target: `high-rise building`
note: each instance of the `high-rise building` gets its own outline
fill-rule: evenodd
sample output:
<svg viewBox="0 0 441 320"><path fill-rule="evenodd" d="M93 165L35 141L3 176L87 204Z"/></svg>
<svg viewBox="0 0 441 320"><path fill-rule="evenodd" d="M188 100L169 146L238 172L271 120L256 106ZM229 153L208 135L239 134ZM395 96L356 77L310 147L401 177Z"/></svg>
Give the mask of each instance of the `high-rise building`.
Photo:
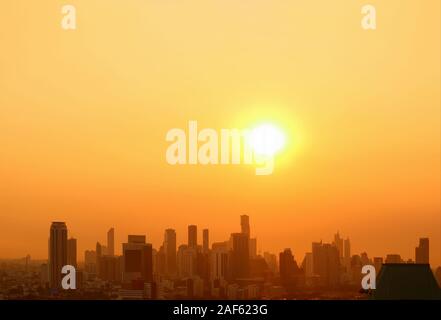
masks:
<svg viewBox="0 0 441 320"><path fill-rule="evenodd" d="M77 239L73 238L69 238L67 242L67 253L68 251L67 260L67 264L70 265L75 266L73 267L77 268Z"/></svg>
<svg viewBox="0 0 441 320"><path fill-rule="evenodd" d="M343 247L344 247L343 243L343 239L340 236L338 231L334 236L334 241L333 243L336 247L338 251L340 259L341 258L344 256L344 251Z"/></svg>
<svg viewBox="0 0 441 320"><path fill-rule="evenodd" d="M419 246L415 248L415 262L418 264L429 264L429 238L420 238L419 241Z"/></svg>
<svg viewBox="0 0 441 320"><path fill-rule="evenodd" d="M268 252L264 252L264 258L269 268L273 274L277 274L278 272L277 256L274 254Z"/></svg>
<svg viewBox="0 0 441 320"><path fill-rule="evenodd" d="M311 252L306 252L305 255L304 259L302 263L302 267L304 271L306 277L310 278L311 277L314 275L313 264L313 257Z"/></svg>
<svg viewBox="0 0 441 320"><path fill-rule="evenodd" d="M165 271L169 276L172 275L176 275L177 271L177 257L176 246L177 248L176 241L176 233L174 229L166 229L165 232L164 237L164 241L163 245L165 261Z"/></svg>
<svg viewBox="0 0 441 320"><path fill-rule="evenodd" d="M247 278L249 275L249 267L250 263L249 250L249 238L248 234L244 233L232 233L230 240L232 248L230 255L230 265L231 277L234 281L239 278Z"/></svg>
<svg viewBox="0 0 441 320"><path fill-rule="evenodd" d="M197 248L197 226L195 225L189 225L188 228L188 246L192 248Z"/></svg>
<svg viewBox="0 0 441 320"><path fill-rule="evenodd" d="M84 257L85 259L85 271L90 274L96 274L96 262L97 260L96 255L96 251L92 250L86 250L85 253Z"/></svg>
<svg viewBox="0 0 441 320"><path fill-rule="evenodd" d="M146 236L144 235L128 235L128 243L136 244L135 243L141 244L145 244L146 242Z"/></svg>
<svg viewBox="0 0 441 320"><path fill-rule="evenodd" d="M107 255L109 256L113 256L115 255L114 246L114 228L111 228L107 233Z"/></svg>
<svg viewBox="0 0 441 320"><path fill-rule="evenodd" d="M98 241L96 244L96 251L95 249L96 255L96 271L98 275L100 272L100 264L101 258L103 255L103 250L102 246Z"/></svg>
<svg viewBox="0 0 441 320"><path fill-rule="evenodd" d="M320 282L322 285L330 287L338 285L340 281L340 259L338 251L335 245L328 244L320 242L321 243L313 243L312 246L313 266L314 274L320 276Z"/></svg>
<svg viewBox="0 0 441 320"><path fill-rule="evenodd" d="M68 231L65 222L52 222L50 229L49 246L49 255L48 259L49 263L49 284L51 288L60 288L61 286L62 273L61 273L63 266L67 265L67 237Z"/></svg>
<svg viewBox="0 0 441 320"><path fill-rule="evenodd" d="M292 250L288 248L279 254L279 270L281 283L286 286L293 284L294 279L297 274L299 273L299 269L297 264L291 251Z"/></svg>
<svg viewBox="0 0 441 320"><path fill-rule="evenodd" d="M117 256L112 256L108 255L106 256L102 256L100 260L100 272L98 276L101 279L107 281L115 281L119 282L122 280L121 261L121 257Z"/></svg>
<svg viewBox="0 0 441 320"><path fill-rule="evenodd" d="M186 246L188 245L180 245L178 251L177 257L178 273L180 277L193 277L197 275L197 257L198 255L197 248Z"/></svg>
<svg viewBox="0 0 441 320"><path fill-rule="evenodd" d="M143 235L128 235L128 243L123 243L123 281L127 283L138 280L151 283L153 280L153 272L152 249L152 245L146 242L146 237Z"/></svg>
<svg viewBox="0 0 441 320"><path fill-rule="evenodd" d="M209 230L207 229L203 229L203 251L204 253L208 253L209 249Z"/></svg>
<svg viewBox="0 0 441 320"><path fill-rule="evenodd" d="M350 259L351 257L351 250L350 241L348 237L345 241L344 239L344 258L346 259Z"/></svg>
<svg viewBox="0 0 441 320"><path fill-rule="evenodd" d="M250 236L250 231L249 216L247 215L242 215L240 216L241 224L241 233L246 234L249 238Z"/></svg>
<svg viewBox="0 0 441 320"><path fill-rule="evenodd" d="M227 279L228 275L228 245L225 241L220 243L213 243L211 252L210 253L210 277L211 281L219 280L223 280Z"/></svg>

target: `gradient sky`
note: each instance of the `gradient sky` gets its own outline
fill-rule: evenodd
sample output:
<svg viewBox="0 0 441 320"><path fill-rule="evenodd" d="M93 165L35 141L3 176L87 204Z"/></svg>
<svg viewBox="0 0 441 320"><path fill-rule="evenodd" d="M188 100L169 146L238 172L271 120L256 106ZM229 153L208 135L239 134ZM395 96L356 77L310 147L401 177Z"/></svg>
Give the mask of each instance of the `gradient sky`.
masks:
<svg viewBox="0 0 441 320"><path fill-rule="evenodd" d="M289 246L300 263L313 240L330 242L336 230L351 239L353 253L368 252L369 256L384 256L388 253L398 253L412 259L419 237L430 237L432 265L441 265L441 230L440 179L441 175L440 48L440 0L335 1L251 0L189 0L67 1L77 7L77 31L63 31L60 26L62 1L1 0L0 9L0 258L21 257L29 253L36 258L46 258L50 223L54 220L66 221L70 235L78 239L80 260L84 250L94 248L96 241L105 242L105 233L112 226L116 228L117 253L128 234L144 233L157 249L167 227L176 228L179 243L186 241L186 225L193 224L210 229L211 241L223 241L240 228L239 215L247 213L251 220L251 233L258 238L258 250L278 252ZM255 176L253 166L169 166L165 159L165 132L174 127L185 128L189 120L197 120L200 126L219 129L251 127L261 121L269 121L281 127L289 135L285 152L278 157L273 176ZM360 26L362 4L374 4L378 12L377 31L363 31Z"/></svg>

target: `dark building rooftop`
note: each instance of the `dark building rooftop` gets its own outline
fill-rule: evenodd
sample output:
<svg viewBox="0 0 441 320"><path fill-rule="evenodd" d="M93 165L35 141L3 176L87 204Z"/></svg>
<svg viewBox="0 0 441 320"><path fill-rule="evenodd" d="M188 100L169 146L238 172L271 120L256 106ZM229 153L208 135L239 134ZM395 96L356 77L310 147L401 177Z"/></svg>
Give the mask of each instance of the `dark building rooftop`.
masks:
<svg viewBox="0 0 441 320"><path fill-rule="evenodd" d="M401 300L416 299L441 299L441 290L438 285L429 264L383 264L380 272L377 278L376 288L371 297L378 300L385 299Z"/></svg>

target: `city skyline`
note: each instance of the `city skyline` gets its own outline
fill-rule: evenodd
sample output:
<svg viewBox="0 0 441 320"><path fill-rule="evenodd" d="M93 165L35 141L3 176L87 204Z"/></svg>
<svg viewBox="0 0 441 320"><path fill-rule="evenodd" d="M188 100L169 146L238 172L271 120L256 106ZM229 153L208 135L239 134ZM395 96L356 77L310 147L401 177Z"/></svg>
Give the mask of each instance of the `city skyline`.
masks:
<svg viewBox="0 0 441 320"><path fill-rule="evenodd" d="M214 243L226 241L221 237L213 240L210 228L200 228L195 224L187 226L186 232L179 237L176 229L170 228L164 229L162 239L157 242L152 242L147 233L138 232L134 232L123 235L119 234L117 238L122 241L115 241L116 227L110 227L107 231L103 230L101 237L94 241L89 246L85 244L78 246L78 243L82 243L81 238L78 242L78 238L69 234L66 240L67 246L71 241L75 241L75 249L78 253L76 258L78 262L85 263L84 252L95 249L97 244L104 249L107 255L121 255L123 251L122 247L127 236L131 234L141 234L145 236L147 241L153 245L153 248L158 248L164 244L165 234L168 230L174 233L175 245L177 249L182 244L187 244L191 241L202 247L204 243L204 232L208 230L210 234L208 243L210 247ZM309 242L309 248L302 252L298 252L293 249L296 246L288 244L277 249L262 249L266 247L262 245L257 236L251 232L253 236L251 240L257 241L256 251L260 256L265 252L279 253L288 247L297 256L305 256L310 251L310 244L319 242L330 243L336 243L336 237L341 232L337 229L337 233L333 232L328 232L333 237L320 237ZM385 257L389 254L399 254L404 261L410 260L416 260L418 248L417 244L405 251L412 253L407 255L398 251L390 250L386 248L381 252L385 253L372 255L372 257L376 256ZM240 215L240 224L236 229L229 234L236 233L250 233L249 215ZM9 257L4 257L0 256L0 259L15 259L28 255L37 260L44 260L48 257L40 256L34 256L31 251L22 254ZM349 247L350 252L355 253L370 252L369 249L358 246L351 243ZM430 255L433 266L441 266L441 264L436 263L437 251L433 247L433 240L430 247ZM346 249L346 239L341 239L341 255ZM430 238L420 234L417 238L421 241ZM109 240L113 245L113 251L109 251ZM71 231L73 235L77 235L77 232ZM246 217L245 223L242 217ZM69 260L68 255L65 259ZM345 235L350 238L346 232ZM102 243L107 244L105 246L100 243Z"/></svg>
<svg viewBox="0 0 441 320"><path fill-rule="evenodd" d="M315 289L324 294L328 291L336 297L348 295L354 298L363 298L357 295L357 289L362 286L365 266L371 266L381 280L383 267L386 273L414 272L416 277L426 277L425 285L421 284L425 297L438 297L441 292L439 287L441 267L430 269L429 238L419 238L419 242L415 249L414 259L403 259L399 253L388 254L384 257L370 257L366 251L359 254L352 254L350 237L341 237L340 232L335 233L332 242L312 242L310 252L305 253L304 259L295 255L290 248L286 248L277 255L271 252L257 253L256 238L251 238L250 216L240 214L240 232L231 232L228 240L209 243L209 229L202 229L202 239L198 241L198 225L187 225L187 243L177 244L175 230L169 228L164 231L163 243L158 249L154 248L145 235L137 234L128 234L126 242L122 243L122 255L116 255L113 249L115 228L111 227L107 233L106 247L97 242L95 251L89 250L84 251L85 263L77 268L77 239L68 238L68 229L65 222L52 222L50 229L48 261L41 265L40 282L43 287L39 289L41 295L46 289L47 295L56 297L62 292L60 271L67 264L74 265L76 277L74 289L81 289L78 294L87 295L88 290L93 290L95 281L104 281L107 289L101 287L101 294L112 296L111 292L117 290L117 297L124 299L175 299L179 297L196 298L226 298L230 299L245 298L251 299L291 297L302 294L306 297ZM389 291L380 283L381 289L378 293L378 297L387 295ZM29 254L26 258L26 266L31 262ZM397 269L394 265L410 267Z"/></svg>
<svg viewBox="0 0 441 320"><path fill-rule="evenodd" d="M229 236L220 241L209 241L209 235L210 229L205 228L198 231L197 225L188 225L186 237L187 241L177 242L177 234L175 229L170 228L164 229L164 234L163 241L156 246L151 243L146 234L129 234L125 237L134 237L143 237L142 242L151 244L153 250L159 250L163 245L165 252L172 252L177 253L180 245L186 245L190 248L197 248L203 251L212 250L212 245L221 243L233 240L235 235L245 235L249 244L257 241L256 237L251 238L249 219L249 215L240 215L240 230L237 232L231 232ZM50 232L48 258L51 256L52 248L54 245L53 234L57 234L56 230L60 228L63 230L63 239L58 241L64 241L67 249L66 257L62 258L64 264L73 261L72 265L76 266L77 261L83 263L87 260L81 252L85 253L94 249L89 248L83 251L78 251L77 246L77 239L73 238L68 235L68 228L65 222L54 221L51 225ZM429 254L431 258L429 246L429 238L419 236L419 242L412 248L414 255L410 257L404 256L399 252L394 252L390 251L383 255L372 255L371 260L381 256L385 261L387 256L400 256L402 264L408 262L429 264ZM329 240L311 241L313 251L315 245L329 244L335 247L340 258L349 258L354 254L364 254L369 253L369 250L364 249L359 252L353 251L353 247L348 235L344 238L340 238L340 231L333 234L333 240ZM124 241L121 242L121 252L115 251L113 247L114 243L115 227L111 227L107 232L107 240L106 247L97 241L95 247L95 252L99 252L99 256L118 256L123 255L124 249ZM258 250L258 246L252 249L256 252L252 255L250 247L250 256L256 256L256 254L262 256L266 253L278 253L288 249L294 253L290 246L286 246L278 251ZM72 258L69 251L73 244L76 256ZM305 258L312 250L308 250L303 255ZM170 245L170 251L167 251L167 245ZM176 261L171 261L172 265L176 264ZM202 237L198 237L199 232ZM432 263L433 267L437 266Z"/></svg>
<svg viewBox="0 0 441 320"><path fill-rule="evenodd" d="M330 240L311 241L310 249L303 257L288 247L276 252L257 252L258 237L254 237L252 217L243 213L236 222L240 232L233 230L221 241L210 241L210 230L206 228L200 230L196 224L188 224L186 241L178 243L175 229L164 229L162 245L154 247L145 234L127 234L122 244L122 254L114 251L117 226L113 226L105 232L106 242L97 241L94 248L89 248L82 253L77 250L78 239L71 236L68 224L63 221L53 221L50 225L48 235L48 254L46 260L35 260L29 255L17 260L0 260L0 298L13 299L107 299L113 300L214 299L381 299L404 297L414 297L420 299L438 299L441 295L441 266L430 264L430 238L422 237L415 241L413 258L404 257L398 252L391 252L384 256L375 256L365 250L359 253L353 251L353 244L350 237L337 231ZM396 283L398 277L402 279L412 276L410 288ZM83 254L84 262L78 260ZM370 279L367 286L366 277Z"/></svg>

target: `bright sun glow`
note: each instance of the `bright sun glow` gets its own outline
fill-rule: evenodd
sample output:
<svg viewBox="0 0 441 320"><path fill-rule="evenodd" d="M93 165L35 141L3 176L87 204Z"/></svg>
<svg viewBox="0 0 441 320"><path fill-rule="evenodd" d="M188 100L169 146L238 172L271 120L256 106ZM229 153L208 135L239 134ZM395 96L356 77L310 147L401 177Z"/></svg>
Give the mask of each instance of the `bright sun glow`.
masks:
<svg viewBox="0 0 441 320"><path fill-rule="evenodd" d="M273 156L284 147L285 143L285 136L281 130L274 126L270 124L264 124L255 128L251 131L250 138L249 142L254 152L259 155L266 156Z"/></svg>

